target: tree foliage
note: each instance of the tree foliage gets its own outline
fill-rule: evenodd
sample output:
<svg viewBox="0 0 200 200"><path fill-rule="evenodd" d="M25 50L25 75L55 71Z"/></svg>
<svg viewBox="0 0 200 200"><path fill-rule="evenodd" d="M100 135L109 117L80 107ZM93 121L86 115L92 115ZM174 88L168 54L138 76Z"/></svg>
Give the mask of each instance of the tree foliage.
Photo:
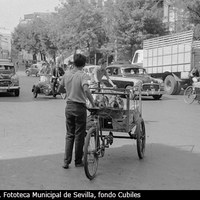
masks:
<svg viewBox="0 0 200 200"><path fill-rule="evenodd" d="M161 11L155 5L157 1L151 0L110 0L106 1L104 6L93 1L89 2L88 0L63 0L60 6L55 13L45 17L35 18L30 22L25 24L19 24L16 28L13 34L13 43L16 49L20 50L24 49L34 55L40 53L44 60L47 54L54 58L57 55L61 54L70 55L75 49L80 48L89 56L99 53L110 55L114 55L118 54L118 59L130 59L136 49L142 48L142 43L144 39L161 35L166 34L166 28L162 21Z"/></svg>
<svg viewBox="0 0 200 200"><path fill-rule="evenodd" d="M188 21L190 25L193 25L194 33L195 33L194 35L195 39L200 40L200 2L199 0L195 0L187 1L184 0L185 6L185 11L188 12Z"/></svg>

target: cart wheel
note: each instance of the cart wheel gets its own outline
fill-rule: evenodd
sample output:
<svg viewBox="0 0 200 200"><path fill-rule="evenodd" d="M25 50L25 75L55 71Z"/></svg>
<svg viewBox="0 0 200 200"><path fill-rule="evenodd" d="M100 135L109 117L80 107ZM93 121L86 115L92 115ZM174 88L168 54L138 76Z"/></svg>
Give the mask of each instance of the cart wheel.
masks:
<svg viewBox="0 0 200 200"><path fill-rule="evenodd" d="M84 150L84 167L85 173L88 179L92 180L95 176L97 171L98 165L98 156L97 151L96 132L96 128L92 128L94 127L90 128L86 136Z"/></svg>
<svg viewBox="0 0 200 200"><path fill-rule="evenodd" d="M184 102L188 104L189 104L193 103L196 97L196 92L194 88L192 87L194 86L189 86L185 89L184 94Z"/></svg>
<svg viewBox="0 0 200 200"><path fill-rule="evenodd" d="M136 137L137 149L138 156L141 160L144 156L145 148L146 138L145 125L143 119L137 126L136 128L137 138Z"/></svg>

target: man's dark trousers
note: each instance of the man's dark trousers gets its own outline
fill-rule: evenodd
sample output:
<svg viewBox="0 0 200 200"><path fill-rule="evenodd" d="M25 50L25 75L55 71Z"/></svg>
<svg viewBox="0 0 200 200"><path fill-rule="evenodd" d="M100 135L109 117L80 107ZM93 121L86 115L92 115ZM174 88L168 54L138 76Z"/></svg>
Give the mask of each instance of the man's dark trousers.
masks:
<svg viewBox="0 0 200 200"><path fill-rule="evenodd" d="M72 102L67 102L66 109L65 107L66 125L66 131L67 129L66 137L66 143L65 150L64 163L66 164L70 164L72 159L72 155L74 142L75 142L75 164L79 164L82 162L83 150L84 140L86 129L86 118L87 116L86 105L82 103Z"/></svg>

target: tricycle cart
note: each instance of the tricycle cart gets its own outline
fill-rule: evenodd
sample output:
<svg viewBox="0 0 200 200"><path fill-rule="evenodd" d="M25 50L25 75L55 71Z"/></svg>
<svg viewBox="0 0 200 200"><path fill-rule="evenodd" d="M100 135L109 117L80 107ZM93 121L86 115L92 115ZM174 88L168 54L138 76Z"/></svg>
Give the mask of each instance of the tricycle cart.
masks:
<svg viewBox="0 0 200 200"><path fill-rule="evenodd" d="M52 75L44 74L39 76L41 77L40 78L38 83L33 85L32 89L33 97L36 98L37 98L38 94L44 95L47 96L53 96L55 99L57 95L60 95L62 99L65 99L65 94L66 92L64 88L61 88L59 92L58 91L59 83L61 79L61 78L52 77ZM54 87L53 83L56 82L55 86ZM54 93L53 91L53 86L55 91Z"/></svg>
<svg viewBox="0 0 200 200"><path fill-rule="evenodd" d="M88 179L92 180L95 176L97 171L98 165L98 159L104 156L105 149L112 145L114 138L127 139L135 139L136 141L138 157L141 159L144 157L146 137L145 129L145 125L142 115L141 90L137 91L137 96L132 90L126 89L121 89L101 88L99 93L95 90L94 94L102 96L101 101L98 107L92 108L88 108L90 115L88 116L87 127L87 134L85 139L84 154L84 167L85 173ZM121 101L121 96L126 97L123 99L124 105L120 107L119 98ZM117 131L124 135L119 136L119 134L114 135ZM127 132L127 135L123 134Z"/></svg>

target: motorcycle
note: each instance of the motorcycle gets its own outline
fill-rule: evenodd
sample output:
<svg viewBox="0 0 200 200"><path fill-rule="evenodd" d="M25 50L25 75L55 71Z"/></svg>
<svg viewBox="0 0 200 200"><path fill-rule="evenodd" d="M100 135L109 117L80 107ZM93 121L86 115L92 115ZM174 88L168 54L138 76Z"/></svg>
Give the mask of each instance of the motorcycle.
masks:
<svg viewBox="0 0 200 200"><path fill-rule="evenodd" d="M56 77L48 75L41 75L40 78L39 82L40 83L33 85L32 90L34 99L35 98L37 98L38 94L42 94L46 96L53 96L55 99L57 95L60 95L62 99L65 99L66 97L65 93L66 93L65 89L63 88L62 87L58 93L58 88L60 84L61 78L62 77Z"/></svg>

